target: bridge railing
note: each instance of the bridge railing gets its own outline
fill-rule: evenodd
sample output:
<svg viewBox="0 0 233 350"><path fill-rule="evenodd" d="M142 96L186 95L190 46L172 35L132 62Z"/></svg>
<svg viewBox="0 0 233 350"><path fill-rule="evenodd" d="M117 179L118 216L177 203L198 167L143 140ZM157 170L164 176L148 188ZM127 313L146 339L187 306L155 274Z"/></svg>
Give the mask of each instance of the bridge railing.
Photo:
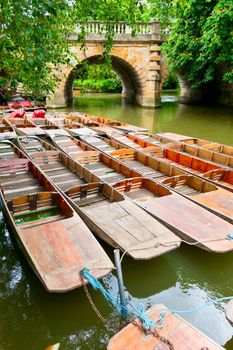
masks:
<svg viewBox="0 0 233 350"><path fill-rule="evenodd" d="M86 36L86 40L95 41L104 41L106 32L111 31L114 36L114 40L127 41L142 41L161 40L160 23L156 21L152 22L137 22L131 25L130 25L125 22L115 22L93 21L89 21L87 22L77 22L77 26L74 32L69 39L73 40L77 40L79 34L85 32Z"/></svg>

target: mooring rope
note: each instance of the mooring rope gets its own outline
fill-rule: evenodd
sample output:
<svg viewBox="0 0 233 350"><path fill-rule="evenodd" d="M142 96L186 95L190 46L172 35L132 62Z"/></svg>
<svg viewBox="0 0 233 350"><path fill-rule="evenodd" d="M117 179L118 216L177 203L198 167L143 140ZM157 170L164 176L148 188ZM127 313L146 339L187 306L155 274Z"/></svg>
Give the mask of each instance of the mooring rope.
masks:
<svg viewBox="0 0 233 350"><path fill-rule="evenodd" d="M232 300L233 296L223 297L210 301L199 306L188 310L179 310L166 307L157 309L150 312L146 312L146 307L142 302L135 307L132 303L128 302L126 306L123 305L119 302L117 297L108 292L98 279L95 276L91 275L88 269L84 268L81 273L84 278L90 283L95 290L99 290L109 304L119 315L128 319L131 321L136 318L139 318L144 329L144 330L159 329L164 328L164 319L167 313L185 314L189 314L200 310L211 305L216 304L222 301ZM154 320L150 319L151 314L156 312L160 312L159 316Z"/></svg>

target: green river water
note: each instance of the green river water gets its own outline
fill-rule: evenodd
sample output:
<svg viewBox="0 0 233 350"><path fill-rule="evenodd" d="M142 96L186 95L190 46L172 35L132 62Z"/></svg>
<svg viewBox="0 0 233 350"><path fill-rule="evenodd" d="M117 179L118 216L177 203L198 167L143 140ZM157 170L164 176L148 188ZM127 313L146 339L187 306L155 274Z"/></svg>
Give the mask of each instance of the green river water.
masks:
<svg viewBox="0 0 233 350"><path fill-rule="evenodd" d="M86 297L82 288L63 295L51 294L47 293L28 265L8 231L3 217L1 215L0 226L0 298L0 350L44 350L46 346L57 342L61 342L61 350L74 350L105 349L109 339L121 326L119 318L113 314L111 309L97 292L90 291L97 306L106 319L116 321L115 331L107 331L92 309ZM147 307L153 304L162 303L169 307L177 309L189 309L220 297L233 295L233 275L232 271L233 253L219 255L209 253L197 248L184 245L177 250L153 260L137 262L125 256L122 264L125 285L128 295L136 306L140 301ZM87 97L79 97L78 104L73 110L81 111L118 120L148 128L153 132L161 132L170 131L212 140L233 146L233 109L225 107L195 107L180 105L176 102L173 95L163 97L162 108L155 110L121 104L121 95L91 95ZM191 314L184 315L184 318L228 350L233 350L233 329L225 318L224 311L225 303L218 303ZM109 274L104 280L104 284L109 291L116 294L118 290L115 274ZM111 248L101 243L112 260L113 253Z"/></svg>

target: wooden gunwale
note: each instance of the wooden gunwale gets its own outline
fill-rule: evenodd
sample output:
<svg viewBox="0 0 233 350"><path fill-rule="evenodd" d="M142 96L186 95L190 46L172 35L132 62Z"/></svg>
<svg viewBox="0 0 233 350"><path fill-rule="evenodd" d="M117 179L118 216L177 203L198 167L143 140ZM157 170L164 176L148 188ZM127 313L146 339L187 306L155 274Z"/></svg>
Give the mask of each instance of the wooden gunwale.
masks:
<svg viewBox="0 0 233 350"><path fill-rule="evenodd" d="M1 191L0 195L3 206L3 211L20 246L33 269L47 290L51 292L65 292L81 286L82 282L79 275L80 271L86 266L94 269L93 272L97 278L102 277L111 271L113 266L105 253L78 215L75 213L70 205L53 184L37 166L27 158L15 145L11 144L15 152L15 157L11 160L15 167L12 167L8 160L0 160L0 164L1 174L0 179ZM29 213L39 205L38 198L43 198L46 207L50 206L49 198L53 200L56 197L64 217L55 217L50 220L46 219L39 220L28 224L15 224L12 216L11 211L24 212ZM26 190L25 183L30 179L35 185ZM4 172L1 171L8 163L8 169ZM73 254L71 259L71 250ZM16 181L18 177L20 181ZM79 231L75 230L79 227Z"/></svg>

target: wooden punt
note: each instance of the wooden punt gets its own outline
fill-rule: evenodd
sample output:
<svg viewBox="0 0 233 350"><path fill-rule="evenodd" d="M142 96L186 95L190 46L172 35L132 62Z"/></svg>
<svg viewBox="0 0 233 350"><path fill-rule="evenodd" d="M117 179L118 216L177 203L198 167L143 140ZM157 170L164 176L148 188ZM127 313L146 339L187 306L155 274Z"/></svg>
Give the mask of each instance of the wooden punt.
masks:
<svg viewBox="0 0 233 350"><path fill-rule="evenodd" d="M75 126L64 127L65 129L71 136L76 137L81 137L93 135L93 136L97 135L97 132L96 132L92 129L88 127L79 126L75 125Z"/></svg>
<svg viewBox="0 0 233 350"><path fill-rule="evenodd" d="M43 130L44 134L37 136L46 136L47 134L46 130L58 130L58 126L54 125L50 123L49 122L46 118L32 118L30 114L27 114L25 118L31 121L36 125Z"/></svg>
<svg viewBox="0 0 233 350"><path fill-rule="evenodd" d="M33 152L32 148L29 148L29 155L33 160L61 192L65 192L70 203L93 232L112 246L117 247L126 252L135 259L150 259L175 249L179 247L181 241L175 235L155 219L115 190L110 186L106 184L92 183L99 179L86 169L63 153L56 151L45 151ZM89 181L89 185L84 183ZM45 147L49 147L44 143Z"/></svg>
<svg viewBox="0 0 233 350"><path fill-rule="evenodd" d="M69 133L64 129L59 129L58 127L54 126L52 126L52 128L45 129L45 132L48 137L52 139L51 140L57 136L69 136Z"/></svg>
<svg viewBox="0 0 233 350"><path fill-rule="evenodd" d="M66 118L69 120L77 124L77 125L90 128L100 135L105 135L109 134L110 135L116 134L120 134L124 131L117 128L115 128L112 124L115 123L111 120L108 120L104 118L85 115L77 115L71 114ZM111 122L113 123L111 124L107 123L107 121ZM116 122L116 124L123 124L124 123L120 123ZM106 121L106 123L103 122Z"/></svg>
<svg viewBox="0 0 233 350"><path fill-rule="evenodd" d="M85 137L80 139L84 141L89 145L96 148L98 150L105 153L123 163L130 168L136 171L141 176L145 176L160 182L168 178L173 176L185 174L185 172L167 163L160 161L155 158L141 152L138 152L132 149L125 149L123 144L118 143L112 139L103 138L99 137Z"/></svg>
<svg viewBox="0 0 233 350"><path fill-rule="evenodd" d="M127 133L131 132L135 133L136 132L143 132L148 131L148 129L125 123L101 117L100 117L87 114L84 116L89 119L104 125L107 125L120 130L123 132Z"/></svg>
<svg viewBox="0 0 233 350"><path fill-rule="evenodd" d="M233 147L231 146L226 145L211 141L202 139L189 136L181 135L173 133L164 133L160 134L157 134L156 136L165 138L169 140L169 142L179 142L191 145L205 149L214 151L220 153L227 154L225 155L233 156Z"/></svg>
<svg viewBox="0 0 233 350"><path fill-rule="evenodd" d="M194 156L201 159L205 159L214 163L222 165L225 167L229 167L232 168L233 166L233 155L226 154L222 152L218 152L212 149L213 148L196 147L196 145L177 142L174 142L167 144L167 147L189 155Z"/></svg>
<svg viewBox="0 0 233 350"><path fill-rule="evenodd" d="M146 178L133 178L120 181L112 186L132 200L161 222L189 244L194 244L200 248L209 251L219 253L224 253L233 250L233 240L229 239L229 235L233 235L233 226L227 222L188 199L158 183Z"/></svg>
<svg viewBox="0 0 233 350"><path fill-rule="evenodd" d="M163 181L162 183L170 187L177 192L193 201L222 218L233 224L233 193L224 189L218 187L198 177L190 175L180 175Z"/></svg>
<svg viewBox="0 0 233 350"><path fill-rule="evenodd" d="M45 131L39 127L31 121L25 118L7 118L8 121L14 130L16 131L17 135L22 136L26 136L24 135L31 136L38 136L45 135Z"/></svg>
<svg viewBox="0 0 233 350"><path fill-rule="evenodd" d="M141 175L132 169L130 169L111 157L107 156L107 155L97 151L93 148L82 142L70 136L57 136L52 139L56 147L73 159L77 162L82 169L80 170L83 174L91 172L93 178L94 179L90 181L98 181L102 180L106 182L111 184L128 177L140 176Z"/></svg>
<svg viewBox="0 0 233 350"><path fill-rule="evenodd" d="M153 158L158 159L182 170L193 175L197 175L203 177L207 180L215 184L228 190L233 191L233 170L223 169L222 166L195 157L187 154L181 153L173 149L165 148L155 145L148 141L142 140L135 135L128 134L124 136L134 143L129 145L121 138L121 144L132 149L138 150L138 144L143 148L140 148L140 153L144 153ZM115 137L110 136L110 139L116 141Z"/></svg>
<svg viewBox="0 0 233 350"><path fill-rule="evenodd" d="M17 143L20 149L31 159L30 154L36 152L49 150L54 151L56 151L56 148L52 145L44 140L35 136L24 136L20 137L17 137Z"/></svg>
<svg viewBox="0 0 233 350"><path fill-rule="evenodd" d="M0 183L1 187L0 196L4 214L8 220L12 230L20 247L23 251L29 263L47 290L51 292L65 292L80 287L83 283L80 277L81 270L86 266L92 269L97 278L103 277L110 272L113 266L106 254L82 220L49 179L29 159L25 158L19 149L12 145L16 155L14 159L0 159ZM18 154L21 158L16 158Z"/></svg>
<svg viewBox="0 0 233 350"><path fill-rule="evenodd" d="M125 198L122 194L115 190L108 184L93 183L79 186L69 189L66 193L71 200L74 207L92 231L109 244L114 247L118 247L122 251L126 251L128 255L135 259L146 260L154 258L177 248L180 246L180 239L164 226L131 201Z"/></svg>
<svg viewBox="0 0 233 350"><path fill-rule="evenodd" d="M136 324L130 323L119 332L111 338L107 346L107 350L161 350L167 350L171 348L166 342L167 339L172 345L172 349L183 350L219 350L224 348L216 343L188 322L176 314L165 312L164 325L161 329L154 329L158 334L158 336L149 335L149 332L144 332L140 327L141 323L139 319L134 320ZM161 309L165 309L164 304L158 304L150 308L147 312L150 320L155 320L160 317Z"/></svg>
<svg viewBox="0 0 233 350"><path fill-rule="evenodd" d="M17 135L15 131L8 121L6 121L8 120L0 116L0 140L9 139L7 140L15 138Z"/></svg>

